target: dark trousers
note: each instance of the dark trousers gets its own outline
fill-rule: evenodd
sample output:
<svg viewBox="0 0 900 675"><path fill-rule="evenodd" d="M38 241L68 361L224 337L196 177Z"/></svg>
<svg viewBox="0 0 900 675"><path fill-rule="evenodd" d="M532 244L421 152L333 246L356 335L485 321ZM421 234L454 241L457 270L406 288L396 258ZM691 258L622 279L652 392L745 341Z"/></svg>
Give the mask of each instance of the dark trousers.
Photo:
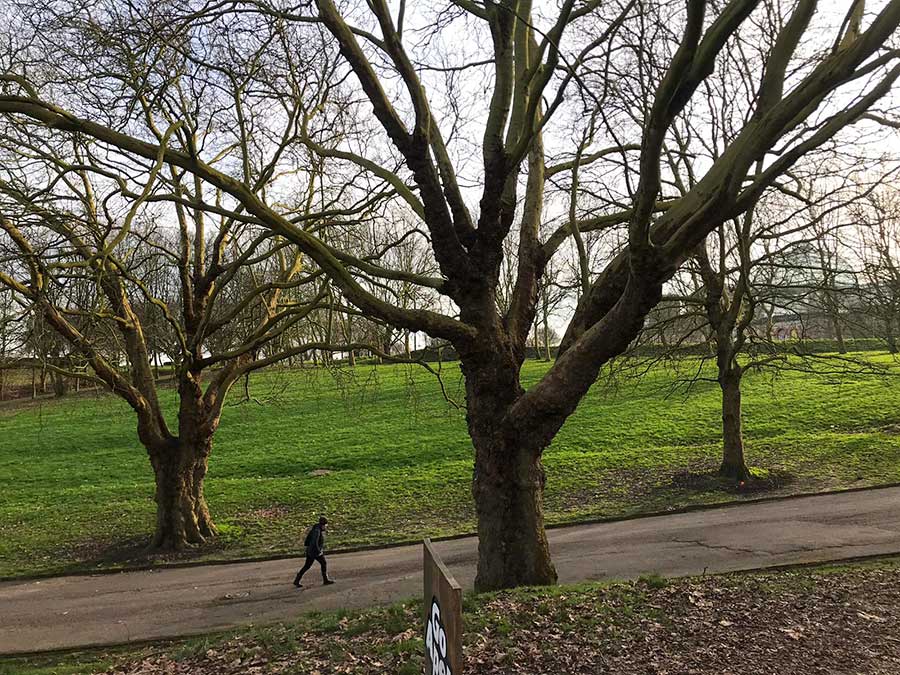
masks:
<svg viewBox="0 0 900 675"><path fill-rule="evenodd" d="M327 562L324 553L312 557L311 556L307 556L304 566L300 570L295 577L294 584L299 584L301 579L305 573L312 566L313 562L318 561L321 567L323 581L327 580Z"/></svg>

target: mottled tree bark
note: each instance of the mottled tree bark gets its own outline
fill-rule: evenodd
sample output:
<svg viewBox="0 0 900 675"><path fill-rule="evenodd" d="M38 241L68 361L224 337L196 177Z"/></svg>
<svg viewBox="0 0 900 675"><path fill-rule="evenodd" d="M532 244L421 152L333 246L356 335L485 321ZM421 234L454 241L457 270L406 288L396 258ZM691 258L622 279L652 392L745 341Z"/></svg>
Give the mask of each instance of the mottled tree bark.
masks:
<svg viewBox="0 0 900 675"><path fill-rule="evenodd" d="M181 550L189 546L203 543L217 532L209 512L204 495L203 484L206 474L210 443L198 446L183 443L174 438L167 446L151 450L151 462L155 471L157 514L156 525L151 548L158 550Z"/></svg>
<svg viewBox="0 0 900 675"><path fill-rule="evenodd" d="M545 531L542 504L545 476L539 453L527 446L515 445L497 439L489 442L477 442L476 449L477 458L473 484L473 491L478 519L479 553L475 586L480 592L524 585L547 585L557 583L557 574L551 558Z"/></svg>
<svg viewBox="0 0 900 675"><path fill-rule="evenodd" d="M523 392L518 379L521 361L507 352L502 358L490 358L480 363L464 358L462 368L466 376L468 426L475 450L475 464L472 489L478 517L479 555L475 585L478 590L485 591L524 585L553 585L557 579L545 533L542 504L545 476L541 461L542 447L534 435L518 433L514 421L510 419L510 409Z"/></svg>
<svg viewBox="0 0 900 675"><path fill-rule="evenodd" d="M750 474L745 462L742 431L741 392L741 381L742 373L739 365L727 370L719 376L719 381L722 392L723 450L723 458L719 471L720 475L732 479L737 482L749 480Z"/></svg>
<svg viewBox="0 0 900 675"><path fill-rule="evenodd" d="M180 376L179 391L180 399L178 436L155 442L146 443L155 475L157 512L156 527L150 548L160 550L181 550L188 546L201 544L216 534L216 528L210 515L204 494L204 483L214 435L219 423L220 409L213 401L213 405L202 396L198 373L184 371Z"/></svg>

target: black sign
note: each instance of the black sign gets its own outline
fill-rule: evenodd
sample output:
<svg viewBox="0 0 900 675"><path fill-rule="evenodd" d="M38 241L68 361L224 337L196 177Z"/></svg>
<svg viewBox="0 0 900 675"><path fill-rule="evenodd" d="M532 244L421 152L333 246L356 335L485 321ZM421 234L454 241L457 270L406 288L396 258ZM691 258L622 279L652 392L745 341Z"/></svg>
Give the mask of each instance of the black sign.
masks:
<svg viewBox="0 0 900 675"><path fill-rule="evenodd" d="M426 658L430 658L431 672L435 675L453 675L448 655L447 634L441 619L441 611L437 598L433 597L428 619L426 623L426 636L425 640Z"/></svg>
<svg viewBox="0 0 900 675"><path fill-rule="evenodd" d="M426 539L424 547L424 589L425 671L426 675L462 675L462 590L434 550L430 541Z"/></svg>

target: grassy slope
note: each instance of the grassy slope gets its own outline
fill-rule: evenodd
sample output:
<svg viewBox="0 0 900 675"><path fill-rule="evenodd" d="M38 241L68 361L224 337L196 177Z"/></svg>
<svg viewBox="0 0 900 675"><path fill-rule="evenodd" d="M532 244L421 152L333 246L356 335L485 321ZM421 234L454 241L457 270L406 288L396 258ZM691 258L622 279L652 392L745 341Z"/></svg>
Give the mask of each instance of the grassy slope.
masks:
<svg viewBox="0 0 900 675"><path fill-rule="evenodd" d="M264 405L248 403L226 409L211 461L206 495L223 532L216 549L204 553L219 558L292 552L311 518L322 510L334 520L330 546L369 544L472 531L473 515L470 493L471 453L463 416L440 399L436 382L422 371L399 366L338 372L269 373L253 383L255 396L279 395ZM106 564L121 557L121 550L143 543L151 530L154 516L152 477L145 454L136 441L133 413L119 399L103 396L44 402L36 406L0 407L0 576ZM656 369L637 382L623 382L616 390L595 386L546 453L548 523L617 515L731 498L717 489L685 489L672 479L679 470L714 468L719 450L719 392L716 384L700 383L691 395L667 397L673 374ZM900 438L893 434L899 421L900 383L856 376L826 377L795 373L778 377L747 374L744 397L745 427L750 463L786 471L797 478L783 490L796 491L900 481ZM458 368L445 364L448 388L461 400ZM535 380L547 365L528 363L525 379ZM328 476L308 476L315 468L332 470Z"/></svg>

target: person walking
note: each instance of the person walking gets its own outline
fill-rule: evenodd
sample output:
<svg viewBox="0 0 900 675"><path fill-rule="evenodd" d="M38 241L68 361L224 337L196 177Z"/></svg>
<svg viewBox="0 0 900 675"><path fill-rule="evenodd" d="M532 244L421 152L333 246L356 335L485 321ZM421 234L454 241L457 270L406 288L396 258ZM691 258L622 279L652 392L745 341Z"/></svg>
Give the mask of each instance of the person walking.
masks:
<svg viewBox="0 0 900 675"><path fill-rule="evenodd" d="M313 562L319 562L321 569L323 581L323 585L329 585L335 582L327 576L327 562L324 554L325 542L325 531L327 527L328 520L322 515L317 523L312 526L307 534L304 544L306 559L304 566L300 569L295 578L293 583L296 588L303 588L301 580L306 571L312 566Z"/></svg>

